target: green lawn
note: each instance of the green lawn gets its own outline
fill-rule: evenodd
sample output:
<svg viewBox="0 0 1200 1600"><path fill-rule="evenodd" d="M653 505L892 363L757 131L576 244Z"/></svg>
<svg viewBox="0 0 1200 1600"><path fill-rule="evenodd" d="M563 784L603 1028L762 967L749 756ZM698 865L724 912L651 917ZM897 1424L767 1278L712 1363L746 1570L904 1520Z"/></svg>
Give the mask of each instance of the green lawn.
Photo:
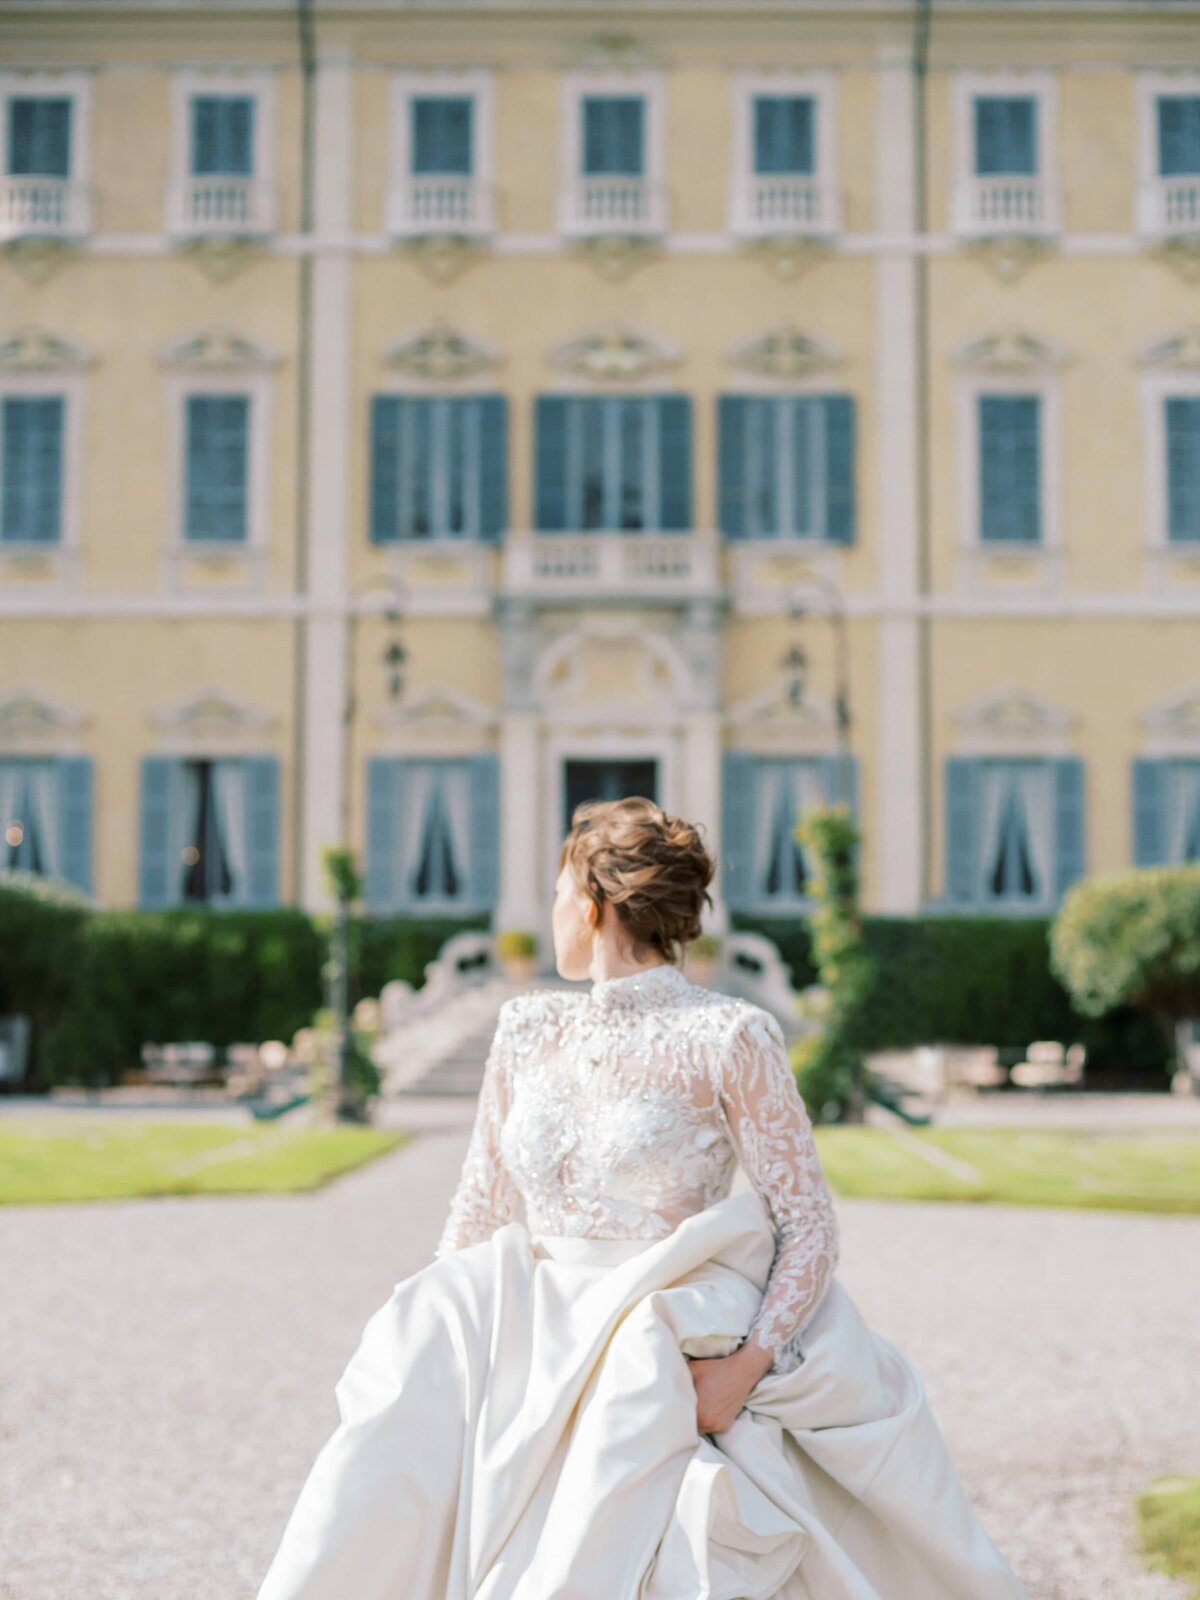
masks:
<svg viewBox="0 0 1200 1600"><path fill-rule="evenodd" d="M277 1193L311 1189L405 1142L411 1136L403 1132L358 1128L319 1128L113 1120L61 1117L0 1123L0 1204L20 1204L201 1193Z"/></svg>
<svg viewBox="0 0 1200 1600"><path fill-rule="evenodd" d="M840 1196L941 1200L946 1199L1040 1205L1200 1214L1200 1135L1145 1133L1127 1137L1078 1131L1007 1129L913 1129L820 1127L815 1137L831 1187Z"/></svg>
<svg viewBox="0 0 1200 1600"><path fill-rule="evenodd" d="M1178 1477L1157 1480L1136 1502L1143 1551L1150 1566L1171 1576L1191 1579L1195 1595L1200 1598L1200 1478Z"/></svg>

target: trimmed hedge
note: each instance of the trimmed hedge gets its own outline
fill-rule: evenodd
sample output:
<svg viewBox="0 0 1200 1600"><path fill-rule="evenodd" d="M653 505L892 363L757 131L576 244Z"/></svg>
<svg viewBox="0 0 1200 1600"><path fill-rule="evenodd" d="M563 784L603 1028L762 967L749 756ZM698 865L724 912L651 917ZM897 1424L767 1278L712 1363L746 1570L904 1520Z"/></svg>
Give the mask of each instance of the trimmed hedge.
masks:
<svg viewBox="0 0 1200 1600"><path fill-rule="evenodd" d="M1052 971L1050 961L1050 918L956 917L939 915L914 918L865 917L866 948L875 971L865 1004L864 1033L872 1050L903 1049L922 1043L989 1043L1014 1052L1039 1039L1081 1040L1088 1048L1088 1080L1092 1085L1167 1087L1169 1051L1162 1033L1147 1016L1122 1006L1099 1018L1082 1015ZM792 969L794 987L801 988L816 981L807 925L802 919L734 919L736 927L760 932L774 940Z"/></svg>

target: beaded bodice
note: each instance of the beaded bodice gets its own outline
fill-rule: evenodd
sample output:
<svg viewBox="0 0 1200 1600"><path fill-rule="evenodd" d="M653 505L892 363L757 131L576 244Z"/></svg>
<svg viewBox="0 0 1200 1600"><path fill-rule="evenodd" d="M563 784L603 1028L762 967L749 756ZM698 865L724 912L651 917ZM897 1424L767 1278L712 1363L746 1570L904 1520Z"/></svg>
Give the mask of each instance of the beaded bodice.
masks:
<svg viewBox="0 0 1200 1600"><path fill-rule="evenodd" d="M833 1206L778 1020L759 1006L696 986L671 964L595 982L590 991L532 990L503 1003L485 1071L467 1154L436 1254L483 1241L502 1223L519 1217L535 1232L607 1238L658 1238L669 1234L683 1219L729 1194L738 1159L770 1210L778 1245L761 1306L747 1336L772 1353L774 1371L789 1371L799 1361L799 1336L816 1310L838 1262L838 1235Z"/></svg>

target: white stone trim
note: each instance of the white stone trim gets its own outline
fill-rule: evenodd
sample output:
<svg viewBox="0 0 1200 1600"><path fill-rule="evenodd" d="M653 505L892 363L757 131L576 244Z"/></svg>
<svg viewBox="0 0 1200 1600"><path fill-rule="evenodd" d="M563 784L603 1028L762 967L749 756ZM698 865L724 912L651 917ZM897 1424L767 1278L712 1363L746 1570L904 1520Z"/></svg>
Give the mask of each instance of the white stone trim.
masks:
<svg viewBox="0 0 1200 1600"><path fill-rule="evenodd" d="M28 596L60 598L78 590L82 557L82 475L84 416L88 384L82 367L71 370L0 370L0 397L63 396L64 405L60 540L56 543L0 540L0 581L9 592L20 591L22 571L44 573L49 562L53 577L34 576L28 581ZM2 447L0 443L0 494L4 467Z"/></svg>
<svg viewBox="0 0 1200 1600"><path fill-rule="evenodd" d="M1143 755L1160 758L1200 757L1200 683L1194 683L1189 687L1178 691L1148 707L1139 718L1143 733Z"/></svg>
<svg viewBox="0 0 1200 1600"><path fill-rule="evenodd" d="M57 756L84 753L83 732L92 722L92 717L75 703L40 690L29 683L15 686L0 696L0 752L9 755L32 754Z"/></svg>
<svg viewBox="0 0 1200 1600"><path fill-rule="evenodd" d="M1194 604L1200 607L1200 541L1172 543L1169 538L1169 510L1166 451L1165 401L1174 396L1200 398L1200 371L1184 369L1144 370L1139 381L1142 411L1144 447L1143 502L1146 537L1142 552L1144 585L1148 595L1168 594L1182 576L1191 580L1187 586Z"/></svg>
<svg viewBox="0 0 1200 1600"><path fill-rule="evenodd" d="M1044 696L1014 684L1008 684L989 691L961 705L950 714L955 730L955 753L974 756L1065 756L1073 753L1072 732L1080 720L1076 713Z"/></svg>
<svg viewBox="0 0 1200 1600"><path fill-rule="evenodd" d="M952 80L952 178L950 227L954 233L1060 232L1062 226L1057 148L1058 88L1056 71L1046 69L955 71ZM1031 96L1036 100L1037 179L1041 185L1045 227L1029 228L977 227L969 215L968 197L975 180L973 141L973 103L976 96L995 95Z"/></svg>
<svg viewBox="0 0 1200 1600"><path fill-rule="evenodd" d="M1134 87L1137 117L1135 152L1133 229L1141 237L1159 237L1175 231L1164 227L1160 202L1161 181L1158 170L1157 101L1161 95L1175 94L1200 95L1200 68L1182 67L1169 71L1160 69L1139 71L1135 74Z"/></svg>
<svg viewBox="0 0 1200 1600"><path fill-rule="evenodd" d="M769 230L776 232L835 235L841 226L836 135L836 75L831 71L798 71L783 69L776 71L735 71L731 76L731 138L728 213L730 231L760 233L761 228L748 226L751 211L750 192L753 179L753 102L756 95L791 95L811 98L814 105L815 160L813 178L821 198L819 225L812 227Z"/></svg>
<svg viewBox="0 0 1200 1600"><path fill-rule="evenodd" d="M666 196L665 126L666 120L666 75L659 69L628 70L616 66L607 69L569 70L561 75L559 149L560 153L559 234L574 232L569 222L571 211L570 200L582 178L582 101L585 95L642 95L645 103L642 179L652 197L649 208L650 226L633 231L666 234L669 212Z"/></svg>
<svg viewBox="0 0 1200 1600"><path fill-rule="evenodd" d="M270 507L270 447L272 420L273 382L269 374L202 370L169 370L164 380L166 415L166 478L168 497L162 578L163 588L171 593L193 585L186 569L212 558L240 563L244 585L255 590L263 586L269 541ZM194 541L185 539L186 479L186 406L189 396L208 394L245 395L249 401L249 428L247 444L247 535L243 543Z"/></svg>
<svg viewBox="0 0 1200 1600"><path fill-rule="evenodd" d="M954 395L958 512L957 563L959 592L977 592L988 588L988 566L994 562L1029 568L1033 576L1020 589L1054 593L1061 589L1064 579L1065 550L1063 525L1062 410L1062 385L1056 369L1032 367L1026 370L989 370L985 368L960 368L954 381ZM987 543L981 538L979 491L980 446L977 402L980 395L1029 394L1039 395L1041 429L1039 441L1041 539L1037 544Z"/></svg>
<svg viewBox="0 0 1200 1600"><path fill-rule="evenodd" d="M396 199L411 181L410 108L412 98L439 95L472 97L470 183L477 197L472 208L474 225L457 231L490 233L495 225L495 99L493 71L486 69L456 71L410 69L392 70L389 82L389 150L385 226L390 236L411 230L401 225Z"/></svg>
<svg viewBox="0 0 1200 1600"><path fill-rule="evenodd" d="M92 71L88 69L57 70L42 68L27 71L16 68L10 68L0 73L0 173L8 174L9 153L8 146L9 100L16 97L69 96L72 101L69 183L86 188L91 180L91 124Z"/></svg>
<svg viewBox="0 0 1200 1600"><path fill-rule="evenodd" d="M169 239L195 230L181 222L179 199L192 176L190 168L190 103L193 95L228 94L251 96L255 100L252 180L264 198L261 219L265 233L273 233L275 209L275 134L277 79L275 71L233 67L210 68L188 67L174 70L171 77L170 102L169 182L165 201L165 228Z"/></svg>

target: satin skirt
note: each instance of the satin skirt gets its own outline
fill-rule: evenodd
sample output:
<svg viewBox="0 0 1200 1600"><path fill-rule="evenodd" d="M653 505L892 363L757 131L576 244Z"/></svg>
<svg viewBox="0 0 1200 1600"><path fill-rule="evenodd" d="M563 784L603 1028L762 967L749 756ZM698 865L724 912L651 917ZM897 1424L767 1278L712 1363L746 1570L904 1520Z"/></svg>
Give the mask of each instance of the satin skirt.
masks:
<svg viewBox="0 0 1200 1600"><path fill-rule="evenodd" d="M760 1196L749 1188L711 1205L659 1240L596 1240L540 1234L511 1221L482 1243L447 1254L402 1281L370 1319L335 1389L340 1422L317 1456L289 1518L257 1600L1026 1600L1013 1571L990 1540L965 1492L914 1367L898 1348L869 1329L835 1276L801 1342L803 1360L791 1374L764 1374L728 1431L699 1434L688 1356L726 1355L744 1336L760 1303L776 1247L769 1217Z"/></svg>

